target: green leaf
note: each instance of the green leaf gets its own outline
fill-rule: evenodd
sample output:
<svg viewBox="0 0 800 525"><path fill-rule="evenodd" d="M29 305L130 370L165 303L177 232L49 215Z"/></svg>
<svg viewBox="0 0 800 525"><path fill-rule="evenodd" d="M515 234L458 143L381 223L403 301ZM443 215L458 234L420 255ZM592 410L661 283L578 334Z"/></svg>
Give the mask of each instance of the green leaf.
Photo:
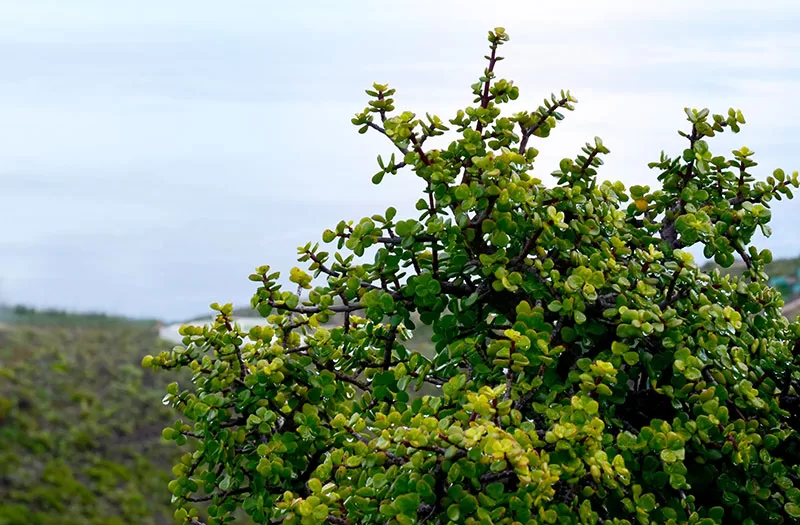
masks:
<svg viewBox="0 0 800 525"><path fill-rule="evenodd" d="M788 515L794 518L800 518L800 505L790 502L786 502L784 508Z"/></svg>
<svg viewBox="0 0 800 525"><path fill-rule="evenodd" d="M336 237L336 233L330 229L326 229L323 233L322 237L324 242L328 243L333 241Z"/></svg>
<svg viewBox="0 0 800 525"><path fill-rule="evenodd" d="M460 517L460 510L458 506L459 505L453 504L447 508L447 514L448 518L452 521L458 521Z"/></svg>
<svg viewBox="0 0 800 525"><path fill-rule="evenodd" d="M559 312L562 308L562 304L561 301L556 300L551 302L548 305L548 310L555 313Z"/></svg>
<svg viewBox="0 0 800 525"><path fill-rule="evenodd" d="M308 481L308 486L312 493L316 494L321 493L322 489L322 484L320 480L316 478L313 478Z"/></svg>
<svg viewBox="0 0 800 525"><path fill-rule="evenodd" d="M496 246L501 248L507 246L509 242L509 238L507 234L501 230L495 230L491 237L492 244Z"/></svg>
<svg viewBox="0 0 800 525"><path fill-rule="evenodd" d="M646 512L651 512L655 509L656 505L656 501L655 497L652 493L648 493L639 498L637 502L637 506Z"/></svg>
<svg viewBox="0 0 800 525"><path fill-rule="evenodd" d="M313 515L314 506L307 500L303 500L298 504L297 509L298 514L305 517Z"/></svg>
<svg viewBox="0 0 800 525"><path fill-rule="evenodd" d="M634 352L632 351L630 352L626 352L623 354L623 358L625 362L629 365L633 366L639 362L639 356L638 352Z"/></svg>
<svg viewBox="0 0 800 525"><path fill-rule="evenodd" d="M394 506L398 513L415 517L420 505L420 498L418 493L411 493L409 494L404 494L397 497L394 502Z"/></svg>

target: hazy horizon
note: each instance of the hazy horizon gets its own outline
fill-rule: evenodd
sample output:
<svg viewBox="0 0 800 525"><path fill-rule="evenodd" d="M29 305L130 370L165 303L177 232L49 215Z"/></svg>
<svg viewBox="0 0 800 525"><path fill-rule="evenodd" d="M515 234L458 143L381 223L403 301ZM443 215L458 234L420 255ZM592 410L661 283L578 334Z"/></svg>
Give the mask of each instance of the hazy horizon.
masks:
<svg viewBox="0 0 800 525"><path fill-rule="evenodd" d="M451 118L458 108L473 104L469 86L483 73L487 29L503 25L511 36L498 72L521 88L515 108L535 109L550 93L569 88L580 101L550 138L539 142L538 176L548 183L561 158L575 156L585 142L599 135L610 149L599 178L621 180L626 184L656 184L655 173L645 166L663 150L676 155L685 145L675 131L686 128L684 106L724 113L731 106L742 110L748 123L738 135L727 133L710 144L719 155L744 145L756 151L756 175L763 179L779 166L790 173L800 168L800 105L794 102L800 86L800 5L778 1L642 4L626 0L607 5L577 1L573 10L553 12L548 3L513 1L486 8L486 2L408 2L392 6L358 2L292 5L242 0L229 3L145 0L125 6L94 0L6 0L0 12L0 116L5 125L0 133L0 202L9 224L0 237L0 303L176 320L201 315L212 302L246 305L257 286L246 278L257 265L268 264L286 275L295 263L297 246L320 239L322 231L343 219L359 219L395 205L403 216L412 216L420 185L407 171L377 187L370 183L376 156L393 152L386 140L375 134L359 135L349 119L366 105L365 90L376 80L396 87L396 108ZM773 237L756 241L780 258L800 255L800 237L792 233L800 211L794 201L773 202Z"/></svg>

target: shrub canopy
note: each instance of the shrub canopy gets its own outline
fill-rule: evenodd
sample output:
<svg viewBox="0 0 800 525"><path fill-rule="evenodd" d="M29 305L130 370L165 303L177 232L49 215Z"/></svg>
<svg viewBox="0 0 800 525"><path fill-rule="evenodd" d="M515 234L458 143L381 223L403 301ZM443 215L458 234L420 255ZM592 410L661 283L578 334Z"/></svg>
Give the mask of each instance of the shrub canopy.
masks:
<svg viewBox="0 0 800 525"><path fill-rule="evenodd" d="M209 500L208 521L223 524L240 507L256 522L360 524L365 523L788 523L800 520L798 325L781 316L782 296L766 284L770 252L750 246L757 229L769 236L770 200L791 197L799 176L778 170L761 182L753 178L753 152L743 147L728 157L712 154L709 141L721 132L739 132L745 118L733 108L723 115L688 108L683 154L653 161L655 188L597 180L597 170L609 149L596 137L573 159L562 159L549 186L534 175L538 140L547 138L577 101L567 90L550 97L538 109L502 116L502 105L518 98L519 87L495 74L507 33L500 27L489 33L490 50L483 75L472 87L474 103L449 120L395 111L394 89L375 83L367 108L352 119L359 131L385 134L399 153L379 160L375 183L402 170L425 181L416 218L399 219L394 208L356 222L343 221L321 235L330 252L311 242L298 249L302 268L291 269L290 280L299 290L284 290L270 266L260 266L250 278L258 286L251 303L265 318L265 323L244 333L236 324L230 305L211 305L218 315L213 325L183 327L184 345L145 359L146 367L192 369L192 385L172 384L164 401L178 408L184 418L163 431L164 438L191 445L169 484L181 518L200 521L191 502ZM747 268L739 278L701 270L686 248L698 245L723 268L740 259ZM434 350L427 356L410 349L409 338L418 323L432 326ZM456 136L445 149L430 149L425 142L450 130Z"/></svg>

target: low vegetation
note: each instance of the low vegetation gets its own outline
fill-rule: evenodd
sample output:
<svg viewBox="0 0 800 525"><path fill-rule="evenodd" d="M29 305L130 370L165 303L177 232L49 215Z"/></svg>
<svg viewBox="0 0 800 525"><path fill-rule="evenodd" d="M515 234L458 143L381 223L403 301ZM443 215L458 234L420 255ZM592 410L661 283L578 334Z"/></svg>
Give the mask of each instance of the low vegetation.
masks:
<svg viewBox="0 0 800 525"><path fill-rule="evenodd" d="M169 494L164 491L171 476L170 466L182 456L180 450L161 441L161 431L174 420L175 412L161 403L167 379L142 370L140 364L143 355L165 345L158 340L151 322L133 322L101 315L78 315L19 308L5 310L0 328L0 525L137 525L173 523Z"/></svg>

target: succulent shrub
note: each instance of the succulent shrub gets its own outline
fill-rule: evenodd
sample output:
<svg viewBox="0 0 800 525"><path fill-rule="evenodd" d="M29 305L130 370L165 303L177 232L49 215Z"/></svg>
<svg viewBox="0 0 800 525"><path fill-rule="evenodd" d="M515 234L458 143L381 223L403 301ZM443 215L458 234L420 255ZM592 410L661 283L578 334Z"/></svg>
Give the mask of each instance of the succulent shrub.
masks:
<svg viewBox="0 0 800 525"><path fill-rule="evenodd" d="M739 132L745 117L733 108L720 115L688 108L683 154L652 162L653 183L645 186L598 180L597 170L609 150L598 137L541 179L534 175L538 140L547 138L577 101L567 90L554 95L536 109L503 116L502 105L519 97L518 86L496 76L500 47L509 37L500 27L489 33L488 65L472 89L475 101L449 121L395 110L394 89L375 83L366 109L351 120L361 131L384 134L397 151L389 159L379 158L374 183L399 172L425 181L416 217L399 218L395 209L324 230L320 243L302 245L288 291L270 266L260 266L250 277L257 287L251 303L265 318L264 324L245 332L238 327L230 305L211 305L218 315L212 325L182 327L184 345L145 359L144 365L158 369L191 368L192 384L171 386L164 401L182 411L182 419L164 430L163 437L193 447L176 467L170 487L179 518L200 523L193 501L206 501L210 523L227 523L236 509L243 509L255 523L428 523L507 524L526 523L788 523L800 521L798 325L781 316L782 296L766 284L771 253L751 246L756 231L769 235L770 202L791 197L799 176L776 170L763 181L753 178L753 151L742 147L729 157L712 154L709 143L720 132ZM695 247L724 268L740 259L747 269L738 278L701 270L689 249ZM411 349L408 340L419 323L432 326L433 353L424 355ZM426 141L449 131L455 135L447 147L434 150Z"/></svg>

